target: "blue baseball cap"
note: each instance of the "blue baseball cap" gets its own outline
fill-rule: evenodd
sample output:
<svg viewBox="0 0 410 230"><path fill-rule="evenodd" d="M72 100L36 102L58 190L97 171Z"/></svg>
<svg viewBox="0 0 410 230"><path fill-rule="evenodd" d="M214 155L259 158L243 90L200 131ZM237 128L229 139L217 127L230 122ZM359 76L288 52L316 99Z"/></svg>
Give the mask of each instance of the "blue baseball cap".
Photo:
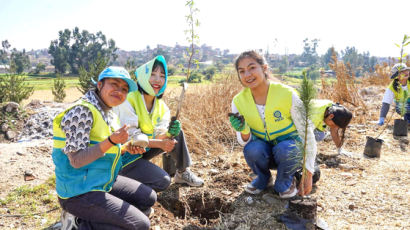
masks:
<svg viewBox="0 0 410 230"><path fill-rule="evenodd" d="M137 90L137 85L131 78L128 72L125 68L116 66L112 66L108 67L101 72L98 78L98 81L100 81L105 78L114 78L121 79L127 82L129 89L128 93L129 92L132 92Z"/></svg>

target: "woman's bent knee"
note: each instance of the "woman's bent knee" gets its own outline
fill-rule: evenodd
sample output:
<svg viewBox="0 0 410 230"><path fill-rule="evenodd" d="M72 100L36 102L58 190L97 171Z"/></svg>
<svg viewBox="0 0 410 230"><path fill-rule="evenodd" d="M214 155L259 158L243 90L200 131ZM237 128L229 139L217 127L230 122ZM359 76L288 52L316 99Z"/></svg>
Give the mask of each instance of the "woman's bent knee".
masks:
<svg viewBox="0 0 410 230"><path fill-rule="evenodd" d="M171 183L171 179L169 175L165 176L156 184L156 186L155 190L158 192L166 190L170 185Z"/></svg>

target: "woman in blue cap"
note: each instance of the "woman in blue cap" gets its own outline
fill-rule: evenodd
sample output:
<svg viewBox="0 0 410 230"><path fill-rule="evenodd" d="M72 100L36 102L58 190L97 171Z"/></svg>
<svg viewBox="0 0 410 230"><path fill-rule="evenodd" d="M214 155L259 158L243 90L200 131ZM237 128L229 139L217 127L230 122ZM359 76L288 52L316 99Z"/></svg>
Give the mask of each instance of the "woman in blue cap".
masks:
<svg viewBox="0 0 410 230"><path fill-rule="evenodd" d="M382 101L382 105L378 124L383 125L391 104L395 101L396 107L396 112L401 114L401 106L401 102L407 103L404 106L406 112L404 112L404 119L407 120L410 126L410 96L408 87L410 83L409 72L410 74L410 67L408 67L403 63L398 63L393 66L391 79L393 79L386 90Z"/></svg>
<svg viewBox="0 0 410 230"><path fill-rule="evenodd" d="M53 122L54 143L52 157L55 165L56 187L59 202L63 209L62 220L62 229L71 229L76 226L82 229L149 229L150 222L147 216L151 211L151 206L156 202L156 193L149 187L139 182L123 176L118 175L121 165L121 154L126 151L131 152L137 152L135 148L130 145L123 145L128 139L127 126L121 127L117 116L113 113L112 108L124 102L128 93L136 90L137 86L123 67L107 67L99 76L95 91L90 89L75 105L56 116ZM74 220L73 215L79 219L79 223Z"/></svg>
<svg viewBox="0 0 410 230"><path fill-rule="evenodd" d="M180 123L177 119L171 122L169 109L162 99L165 90L167 86L167 81L168 75L166 62L163 56L158 56L147 63L139 67L135 72L137 79L138 90L129 94L125 103L122 104L114 109L117 114L120 118L122 124L130 125L131 140L135 140L137 136L146 136L146 143L141 147L146 147L147 152L142 154L135 154L125 153L123 159L123 168L120 174L137 180L151 187L157 191L165 190L170 184L170 175L175 174L174 183L183 183L193 186L202 186L203 180L197 176L188 168L191 164L191 159L184 135L181 129ZM165 171L149 161L152 158L164 152L167 152L163 156L163 164Z"/></svg>
<svg viewBox="0 0 410 230"><path fill-rule="evenodd" d="M244 89L233 98L232 105L232 112L229 117L232 126L237 132L237 138L239 143L244 146L244 154L246 162L257 176L252 182L245 187L245 191L252 194L258 194L274 181L274 189L281 198L291 198L298 193L294 176L300 164L301 153L296 144L301 141L299 135L304 136L304 128L301 122L302 118L299 108L303 105L297 94L293 89L280 83L276 83L268 81L268 66L262 55L254 51L246 51L239 55L235 62L238 77ZM302 195L310 194L312 186L312 175L314 171L314 162L316 154L316 143L313 132L313 123L310 122L307 135L307 154L306 167L309 173L305 181ZM273 180L270 169L277 168L276 181Z"/></svg>

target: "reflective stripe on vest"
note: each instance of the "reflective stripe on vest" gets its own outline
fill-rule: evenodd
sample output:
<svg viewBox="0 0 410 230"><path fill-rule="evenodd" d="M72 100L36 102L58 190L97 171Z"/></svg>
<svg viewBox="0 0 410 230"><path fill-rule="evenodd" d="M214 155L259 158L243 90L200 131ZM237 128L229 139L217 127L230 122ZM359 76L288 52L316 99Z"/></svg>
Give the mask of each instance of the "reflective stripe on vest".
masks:
<svg viewBox="0 0 410 230"><path fill-rule="evenodd" d="M293 133L296 129L296 128L291 118L290 110L292 105L292 97L293 89L280 83L270 83L265 109L265 118L266 128L259 114L250 89L246 88L234 97L233 101L240 114L244 116L245 120L251 129L252 134L267 141L272 141L279 137Z"/></svg>
<svg viewBox="0 0 410 230"><path fill-rule="evenodd" d="M75 106L80 105L89 108L93 116L93 123L90 132L90 140L89 147L103 141L115 130L120 129L120 124L117 117L117 123L110 126L105 122L100 112L91 104L80 99L79 103L57 115L53 122L53 150L52 157L55 165L56 181L56 189L59 197L65 199L92 191L100 191L109 192L111 189L121 165L121 145L112 146L107 152L106 151L104 156L80 168L73 168L67 156L62 150L65 146L65 142L66 138L65 134L61 128L61 121L66 113Z"/></svg>
<svg viewBox="0 0 410 230"><path fill-rule="evenodd" d="M322 100L316 99L318 100L312 100L312 108L311 106L313 113L312 111L311 119L315 126L317 130L324 131L326 127L326 126L324 122L324 114L327 108L331 106L332 106L333 102L329 100Z"/></svg>

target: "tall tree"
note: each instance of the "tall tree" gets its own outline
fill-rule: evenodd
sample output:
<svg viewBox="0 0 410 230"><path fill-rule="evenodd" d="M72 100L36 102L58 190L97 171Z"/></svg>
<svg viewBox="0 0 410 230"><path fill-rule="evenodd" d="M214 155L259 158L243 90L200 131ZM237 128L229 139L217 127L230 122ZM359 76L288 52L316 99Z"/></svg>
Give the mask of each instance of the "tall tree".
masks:
<svg viewBox="0 0 410 230"><path fill-rule="evenodd" d="M301 60L307 64L307 66L309 66L317 64L318 60L318 56L317 51L318 44L320 40L318 39L313 39L309 41L309 39L307 38L303 40L304 46L304 50L301 56Z"/></svg>
<svg viewBox="0 0 410 230"><path fill-rule="evenodd" d="M30 62L29 57L26 53L24 49L22 50L24 51L18 51L18 50L14 48L11 52L10 61L10 70L15 73L20 74L25 70L27 70L30 66Z"/></svg>
<svg viewBox="0 0 410 230"><path fill-rule="evenodd" d="M52 41L48 52L54 57L52 63L58 72L65 73L69 66L71 73L78 74L81 67L85 68L87 72L91 69L90 63L95 63L99 56L112 61L116 61L117 56L115 52L119 49L115 46L115 41L111 39L107 40L106 36L100 31L95 34L91 33L86 30L81 31L77 26L71 31L67 29L59 32L59 40Z"/></svg>
<svg viewBox="0 0 410 230"><path fill-rule="evenodd" d="M2 49L0 51L0 64L9 64L9 60L8 56L10 45L8 41L9 40L5 40L3 41L2 42Z"/></svg>
<svg viewBox="0 0 410 230"><path fill-rule="evenodd" d="M359 57L359 54L357 49L353 46L354 47L346 47L344 51L343 49L341 52L342 54L342 58L344 62L345 63L350 63L351 68L355 71L355 75L360 62L361 57Z"/></svg>
<svg viewBox="0 0 410 230"><path fill-rule="evenodd" d="M330 68L328 64L332 62L332 56L334 52L337 58L338 57L338 53L335 51L334 47L330 47L330 49L329 47L327 51L321 58L321 66L326 69L330 69Z"/></svg>
<svg viewBox="0 0 410 230"><path fill-rule="evenodd" d="M71 31L67 29L63 30L65 31L59 31L59 38L55 40L51 41L48 52L52 57L51 63L55 68L55 72L58 73L65 74L69 69L69 59L70 45Z"/></svg>

